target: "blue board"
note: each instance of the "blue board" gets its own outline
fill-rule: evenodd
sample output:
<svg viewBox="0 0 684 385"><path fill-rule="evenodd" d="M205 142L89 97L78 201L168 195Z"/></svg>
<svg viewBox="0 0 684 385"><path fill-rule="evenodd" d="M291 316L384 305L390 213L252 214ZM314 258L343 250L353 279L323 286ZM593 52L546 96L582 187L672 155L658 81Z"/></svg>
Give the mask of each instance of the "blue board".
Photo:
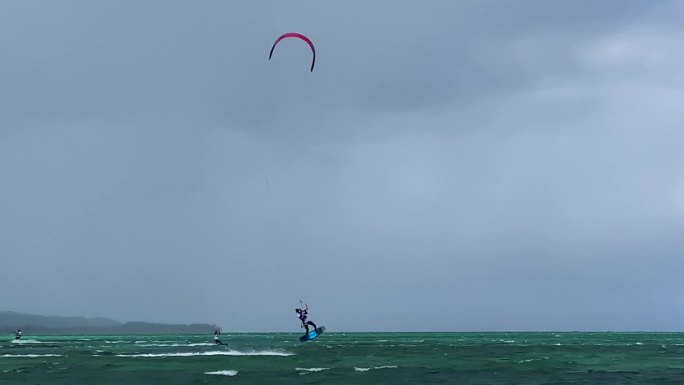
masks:
<svg viewBox="0 0 684 385"><path fill-rule="evenodd" d="M325 330L325 326L322 326L318 328L299 338L300 342L303 342L315 339L317 337L322 334Z"/></svg>

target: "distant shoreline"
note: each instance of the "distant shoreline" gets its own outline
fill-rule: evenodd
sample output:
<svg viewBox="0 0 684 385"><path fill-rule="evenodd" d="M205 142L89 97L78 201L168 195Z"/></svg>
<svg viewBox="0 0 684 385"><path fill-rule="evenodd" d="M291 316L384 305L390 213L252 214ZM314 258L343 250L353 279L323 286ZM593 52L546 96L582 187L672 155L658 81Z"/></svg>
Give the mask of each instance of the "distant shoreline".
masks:
<svg viewBox="0 0 684 385"><path fill-rule="evenodd" d="M21 313L9 311L0 311L0 329L8 333L21 329L25 335L31 334L36 335L67 335L71 334L82 335L133 334L196 334L213 333L217 326L212 324L203 323L183 324L170 324L150 322L121 322L106 318L97 317L93 318L84 317L48 316Z"/></svg>

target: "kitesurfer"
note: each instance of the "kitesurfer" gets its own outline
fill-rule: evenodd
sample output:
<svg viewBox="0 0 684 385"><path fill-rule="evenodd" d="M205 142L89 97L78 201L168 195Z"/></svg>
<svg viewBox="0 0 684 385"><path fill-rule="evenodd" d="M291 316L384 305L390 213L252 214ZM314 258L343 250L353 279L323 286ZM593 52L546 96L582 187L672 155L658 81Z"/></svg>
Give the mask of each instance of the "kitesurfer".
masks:
<svg viewBox="0 0 684 385"><path fill-rule="evenodd" d="M16 331L15 336L15 340L17 340L21 339L22 335L22 333L20 329Z"/></svg>
<svg viewBox="0 0 684 385"><path fill-rule="evenodd" d="M306 305L302 308L298 308L295 310L299 319L300 319L301 323L301 327L305 327L306 333L304 334L309 334L309 325L313 326L314 330L318 328L317 327L316 324L311 321L307 321L308 313L308 304L304 304Z"/></svg>
<svg viewBox="0 0 684 385"><path fill-rule="evenodd" d="M219 345L223 345L223 344L220 340L220 335L221 333L220 328L216 328L215 330L214 337L215 344Z"/></svg>

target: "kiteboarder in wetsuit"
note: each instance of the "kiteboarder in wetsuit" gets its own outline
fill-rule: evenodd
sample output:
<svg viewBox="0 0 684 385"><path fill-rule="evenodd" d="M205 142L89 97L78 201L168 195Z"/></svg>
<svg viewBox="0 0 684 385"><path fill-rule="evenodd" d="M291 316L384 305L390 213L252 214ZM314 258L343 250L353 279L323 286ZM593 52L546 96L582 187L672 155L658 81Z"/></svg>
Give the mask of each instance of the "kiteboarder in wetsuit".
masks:
<svg viewBox="0 0 684 385"><path fill-rule="evenodd" d="M308 313L308 304L305 304L304 308L298 308L295 310L299 319L300 319L301 323L301 327L305 327L306 333L304 334L309 334L309 325L313 326L315 330L318 327L312 321L308 321L307 319Z"/></svg>
<svg viewBox="0 0 684 385"><path fill-rule="evenodd" d="M15 333L15 340L17 340L21 339L22 335L22 333L20 329Z"/></svg>
<svg viewBox="0 0 684 385"><path fill-rule="evenodd" d="M214 336L214 340L217 345L223 345L223 344L220 340L220 335L221 333L220 328L216 328L215 331Z"/></svg>

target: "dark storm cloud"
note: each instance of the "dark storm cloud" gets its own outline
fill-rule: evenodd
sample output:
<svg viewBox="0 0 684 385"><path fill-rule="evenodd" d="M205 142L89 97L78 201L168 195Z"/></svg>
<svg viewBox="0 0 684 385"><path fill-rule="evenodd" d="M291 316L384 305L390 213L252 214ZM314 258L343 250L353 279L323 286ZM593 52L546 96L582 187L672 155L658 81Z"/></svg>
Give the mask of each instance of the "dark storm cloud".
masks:
<svg viewBox="0 0 684 385"><path fill-rule="evenodd" d="M565 329L673 329L682 319L684 288L673 274L681 267L684 191L680 100L683 95L681 6L680 2L571 2L523 1L497 2L201 2L16 2L0 5L0 254L5 267L32 274L7 275L0 283L2 306L19 311L178 322L215 322L236 330L289 330L297 327L292 309L300 298L309 299L315 319L340 330ZM317 46L317 68L310 74L308 46L284 40L270 62L267 54L275 37L291 30L309 35Z"/></svg>

